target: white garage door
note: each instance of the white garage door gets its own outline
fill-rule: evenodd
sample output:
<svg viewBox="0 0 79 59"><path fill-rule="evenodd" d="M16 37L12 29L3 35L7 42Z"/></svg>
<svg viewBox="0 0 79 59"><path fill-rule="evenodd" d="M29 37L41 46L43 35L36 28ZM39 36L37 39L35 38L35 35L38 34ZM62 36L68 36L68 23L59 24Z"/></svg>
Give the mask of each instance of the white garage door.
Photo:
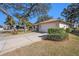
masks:
<svg viewBox="0 0 79 59"><path fill-rule="evenodd" d="M42 32L48 32L49 27L50 28L54 28L58 26L57 25L56 23L48 23L44 24L41 24L39 27L39 31Z"/></svg>

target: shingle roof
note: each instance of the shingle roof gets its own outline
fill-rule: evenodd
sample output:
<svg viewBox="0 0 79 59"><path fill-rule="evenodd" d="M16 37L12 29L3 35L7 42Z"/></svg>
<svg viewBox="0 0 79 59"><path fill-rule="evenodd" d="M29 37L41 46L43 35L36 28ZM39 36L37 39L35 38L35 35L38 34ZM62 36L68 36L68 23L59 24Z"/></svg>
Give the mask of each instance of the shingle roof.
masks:
<svg viewBox="0 0 79 59"><path fill-rule="evenodd" d="M43 21L36 24L35 25L43 24L48 23L54 22L58 22L68 24L66 22L55 19L51 19L49 20Z"/></svg>

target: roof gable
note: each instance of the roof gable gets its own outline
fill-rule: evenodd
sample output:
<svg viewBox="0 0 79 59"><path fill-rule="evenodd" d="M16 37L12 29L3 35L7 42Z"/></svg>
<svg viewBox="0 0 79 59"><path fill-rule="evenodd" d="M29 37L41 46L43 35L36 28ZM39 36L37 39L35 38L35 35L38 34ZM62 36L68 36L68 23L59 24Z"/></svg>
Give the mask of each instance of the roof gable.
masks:
<svg viewBox="0 0 79 59"><path fill-rule="evenodd" d="M68 24L66 22L55 19L51 19L49 20L48 20L35 24L36 25L49 23L59 23Z"/></svg>

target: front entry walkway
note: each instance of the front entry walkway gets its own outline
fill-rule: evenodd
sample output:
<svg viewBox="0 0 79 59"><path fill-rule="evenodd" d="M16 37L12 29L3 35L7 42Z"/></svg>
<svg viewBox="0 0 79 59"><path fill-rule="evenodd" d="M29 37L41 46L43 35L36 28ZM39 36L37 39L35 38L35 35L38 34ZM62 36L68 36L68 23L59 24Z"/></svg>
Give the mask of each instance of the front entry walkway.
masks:
<svg viewBox="0 0 79 59"><path fill-rule="evenodd" d="M29 45L35 42L40 41L42 40L40 36L45 35L45 33L37 33L34 32L30 33L18 35L4 36L6 37L1 36L0 39L0 55L4 54L5 53L9 52L15 49L20 48L24 46ZM1 34L0 33L0 35L1 35Z"/></svg>

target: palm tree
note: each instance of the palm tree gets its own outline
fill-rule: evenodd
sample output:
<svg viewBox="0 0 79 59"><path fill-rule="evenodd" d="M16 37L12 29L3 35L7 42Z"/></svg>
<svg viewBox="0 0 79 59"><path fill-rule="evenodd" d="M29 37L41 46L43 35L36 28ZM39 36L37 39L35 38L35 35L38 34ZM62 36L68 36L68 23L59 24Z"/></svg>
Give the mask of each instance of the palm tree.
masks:
<svg viewBox="0 0 79 59"><path fill-rule="evenodd" d="M15 22L12 17L12 16L9 15L6 10L0 7L0 11L2 11L7 17L5 22L4 23L10 26L9 27L8 29L11 29L12 27L15 23ZM16 32L14 28L13 34L14 33L17 33L17 30Z"/></svg>
<svg viewBox="0 0 79 59"><path fill-rule="evenodd" d="M12 16L9 15L6 10L0 7L0 11L2 11L7 17L5 23L6 24L12 26L16 23L15 22L12 17Z"/></svg>
<svg viewBox="0 0 79 59"><path fill-rule="evenodd" d="M7 16L5 23L6 24L12 26L16 23L15 22L11 16Z"/></svg>

